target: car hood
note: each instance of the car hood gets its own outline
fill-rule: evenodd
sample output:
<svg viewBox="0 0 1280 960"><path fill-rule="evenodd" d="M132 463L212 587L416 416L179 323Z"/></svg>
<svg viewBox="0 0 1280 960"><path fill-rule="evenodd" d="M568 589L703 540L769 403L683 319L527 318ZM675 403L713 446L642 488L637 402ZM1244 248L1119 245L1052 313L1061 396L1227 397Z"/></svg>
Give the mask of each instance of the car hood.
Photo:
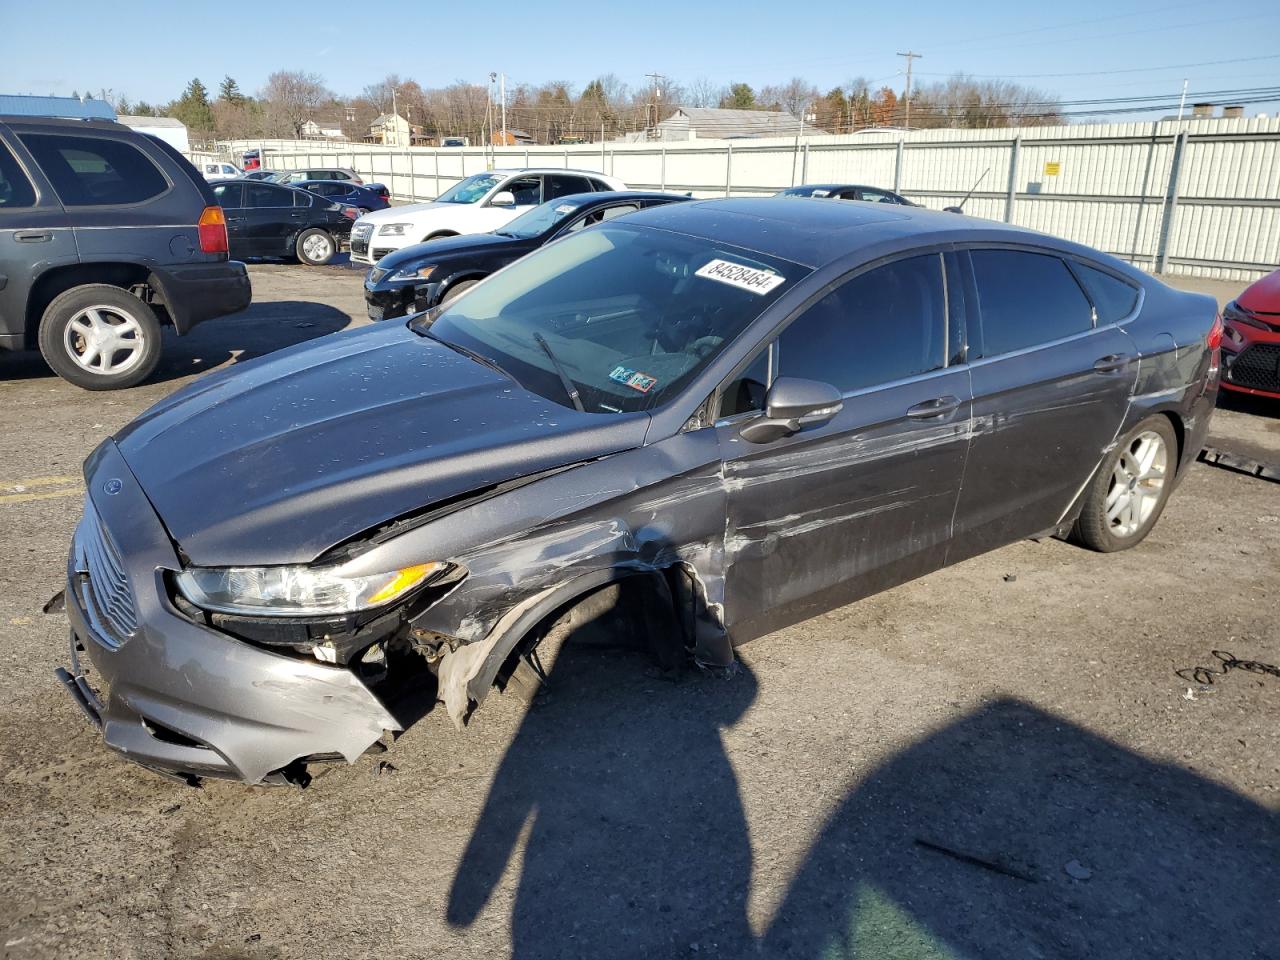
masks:
<svg viewBox="0 0 1280 960"><path fill-rule="evenodd" d="M605 416L579 413L523 389L508 378L401 324L392 323L325 337L204 378L151 408L116 436L118 447L173 538L193 564L211 566L307 563L335 545L389 520L497 483L640 446L647 427L648 415Z"/></svg>
<svg viewBox="0 0 1280 960"><path fill-rule="evenodd" d="M359 221L379 225L390 222L397 222L407 217L413 220L437 210L458 210L470 205L450 203L433 202L428 202L395 206L372 212L361 217Z"/></svg>
<svg viewBox="0 0 1280 960"><path fill-rule="evenodd" d="M529 245L531 241L485 233L465 235L434 240L405 247L387 254L378 261L378 268L386 270L395 270L414 263L442 260L457 255L469 256L498 251L517 245Z"/></svg>
<svg viewBox="0 0 1280 960"><path fill-rule="evenodd" d="M1258 280L1248 287L1237 299L1237 305L1249 310L1264 313L1280 313L1280 269Z"/></svg>

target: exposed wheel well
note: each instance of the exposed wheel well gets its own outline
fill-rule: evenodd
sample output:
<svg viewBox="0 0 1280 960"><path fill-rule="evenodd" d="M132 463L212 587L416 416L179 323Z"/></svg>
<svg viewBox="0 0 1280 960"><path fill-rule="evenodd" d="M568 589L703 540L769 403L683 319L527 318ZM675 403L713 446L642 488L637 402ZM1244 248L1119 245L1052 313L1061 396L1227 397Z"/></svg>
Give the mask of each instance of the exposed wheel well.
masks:
<svg viewBox="0 0 1280 960"><path fill-rule="evenodd" d="M502 691L524 655L534 647L562 620L569 618L569 628L574 634L606 631L609 640L628 642L648 651L666 668L674 667L683 657L685 649L692 646L692 630L687 630L664 571L619 571L616 578L589 588L561 603L515 642L495 679L495 685Z"/></svg>
<svg viewBox="0 0 1280 960"><path fill-rule="evenodd" d="M25 338L28 349L36 347L39 324L47 307L58 296L71 288L87 284L109 284L131 291L153 307L163 323L171 322L166 311L156 301L158 292L150 283L151 271L147 268L138 264L118 263L91 263L71 265L50 270L41 275L34 283L28 298L25 322Z"/></svg>

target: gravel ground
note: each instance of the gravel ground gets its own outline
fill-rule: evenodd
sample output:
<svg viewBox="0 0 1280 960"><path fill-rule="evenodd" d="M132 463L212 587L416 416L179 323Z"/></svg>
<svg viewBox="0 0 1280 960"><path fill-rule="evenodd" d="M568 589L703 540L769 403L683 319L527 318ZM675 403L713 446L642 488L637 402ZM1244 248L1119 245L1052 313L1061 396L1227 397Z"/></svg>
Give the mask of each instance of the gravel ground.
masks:
<svg viewBox="0 0 1280 960"><path fill-rule="evenodd" d="M79 464L94 445L157 399L201 372L364 321L357 271L254 265L255 307L168 343L161 371L148 385L115 395L81 392L46 373L36 357L0 355L0 393L8 425L0 438L0 666L0 956L169 958L442 957L1163 958L1280 956L1280 678L1236 669L1206 685L1180 678L1174 670L1216 663L1211 650L1280 665L1280 485L1199 464L1192 467L1153 534L1139 549L1102 557L1056 541L1019 543L747 645L735 677L657 678L637 653L592 645L570 650L555 664L551 697L528 712L513 698L492 696L463 734L433 711L380 758L325 770L307 791L213 783L197 791L156 778L107 752L50 673L65 660L65 618L39 609L61 585L65 550L79 510ZM1280 462L1280 407L1238 403L1214 416L1213 444ZM1196 286L1227 300L1235 289L1201 282Z"/></svg>

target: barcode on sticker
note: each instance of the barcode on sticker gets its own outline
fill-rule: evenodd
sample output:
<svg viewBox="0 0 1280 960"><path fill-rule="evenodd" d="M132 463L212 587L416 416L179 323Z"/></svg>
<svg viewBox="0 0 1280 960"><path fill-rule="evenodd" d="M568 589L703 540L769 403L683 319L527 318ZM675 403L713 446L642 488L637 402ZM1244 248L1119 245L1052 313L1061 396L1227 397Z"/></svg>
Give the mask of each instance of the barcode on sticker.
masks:
<svg viewBox="0 0 1280 960"><path fill-rule="evenodd" d="M785 281L784 277L772 271L758 269L720 259L716 259L709 262L695 272L697 276L718 281L761 295L767 293Z"/></svg>

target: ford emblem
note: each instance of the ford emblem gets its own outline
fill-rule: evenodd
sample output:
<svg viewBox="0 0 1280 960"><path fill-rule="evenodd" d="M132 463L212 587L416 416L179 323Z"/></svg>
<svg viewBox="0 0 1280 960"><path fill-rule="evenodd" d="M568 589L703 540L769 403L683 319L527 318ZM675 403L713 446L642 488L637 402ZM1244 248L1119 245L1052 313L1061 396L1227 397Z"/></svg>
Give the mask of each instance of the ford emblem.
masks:
<svg viewBox="0 0 1280 960"><path fill-rule="evenodd" d="M104 492L109 495L116 495L121 491L123 486L122 481L116 478L113 478L106 481L103 486Z"/></svg>

